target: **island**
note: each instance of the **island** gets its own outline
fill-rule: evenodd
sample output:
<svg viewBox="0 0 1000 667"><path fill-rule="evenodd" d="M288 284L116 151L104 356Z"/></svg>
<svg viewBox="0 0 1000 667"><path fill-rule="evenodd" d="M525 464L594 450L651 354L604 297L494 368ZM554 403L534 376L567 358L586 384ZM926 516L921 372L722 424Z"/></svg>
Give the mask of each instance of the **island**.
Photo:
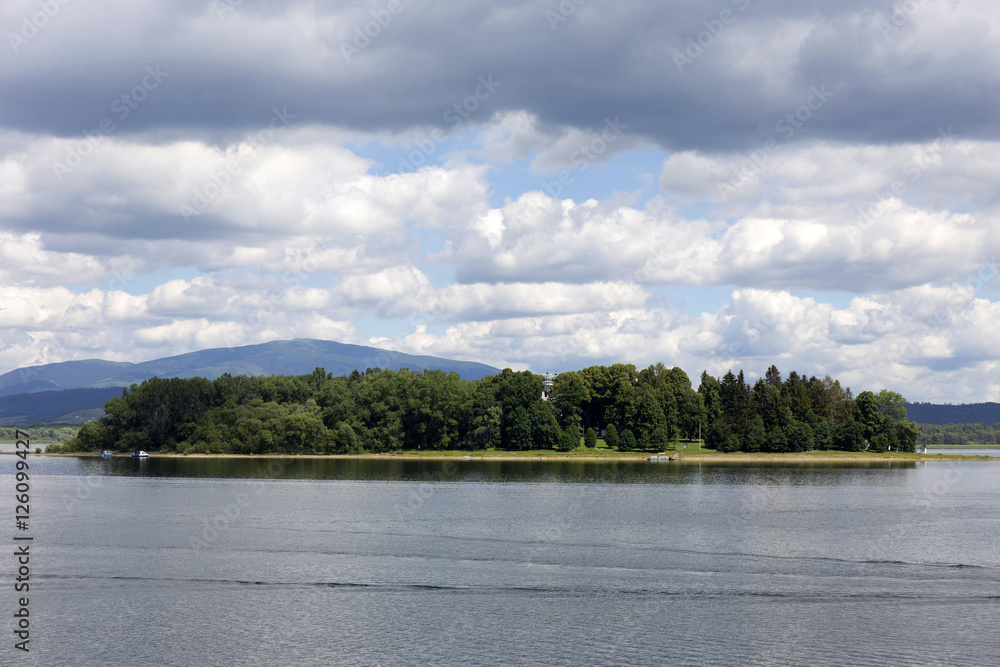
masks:
<svg viewBox="0 0 1000 667"><path fill-rule="evenodd" d="M641 458L658 452L678 452L686 460L729 454L752 455L794 454L807 456L915 454L919 431L906 417L905 399L893 390L863 391L856 397L837 380L790 373L784 378L773 364L751 386L741 371L716 378L703 371L696 390L684 370L659 363L640 370L630 363L590 367L553 376L508 369L481 379L464 380L455 372L369 369L335 377L320 367L305 375L234 376L227 373L212 381L202 378L153 378L130 386L105 403L105 417L85 423L74 438L48 449L52 453L149 451L155 455L426 455L473 456L506 454L539 456L538 451L580 456Z"/></svg>

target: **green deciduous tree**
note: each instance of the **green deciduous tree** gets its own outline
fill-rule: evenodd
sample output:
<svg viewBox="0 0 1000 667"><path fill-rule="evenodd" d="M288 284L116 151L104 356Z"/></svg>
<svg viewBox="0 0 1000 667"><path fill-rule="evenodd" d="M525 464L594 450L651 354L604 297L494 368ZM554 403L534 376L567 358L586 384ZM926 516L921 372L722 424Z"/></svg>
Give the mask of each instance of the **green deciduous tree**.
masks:
<svg viewBox="0 0 1000 667"><path fill-rule="evenodd" d="M767 439L767 434L763 419L758 415L753 419L743 442L743 451L750 452L758 452L765 448Z"/></svg>
<svg viewBox="0 0 1000 667"><path fill-rule="evenodd" d="M812 428L804 421L794 420L787 429L787 433L788 451L799 452L812 451L814 448L814 434Z"/></svg>
<svg viewBox="0 0 1000 667"><path fill-rule="evenodd" d="M580 446L580 439L579 428L574 424L572 424L564 429L559 439L559 448L563 451L569 451L575 449Z"/></svg>
<svg viewBox="0 0 1000 667"><path fill-rule="evenodd" d="M835 448L839 450L850 451L863 451L865 448L865 427L861 422L852 420L841 425L834 438Z"/></svg>

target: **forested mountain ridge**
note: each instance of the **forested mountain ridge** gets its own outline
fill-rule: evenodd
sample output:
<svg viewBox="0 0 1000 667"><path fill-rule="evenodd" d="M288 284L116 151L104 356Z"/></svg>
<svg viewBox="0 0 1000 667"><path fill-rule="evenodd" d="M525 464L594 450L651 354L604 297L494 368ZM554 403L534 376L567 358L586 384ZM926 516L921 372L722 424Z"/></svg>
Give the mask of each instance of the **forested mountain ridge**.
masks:
<svg viewBox="0 0 1000 667"><path fill-rule="evenodd" d="M122 387L90 389L76 389L19 394L0 396L0 424L50 423L63 422L81 424L88 419L103 416L103 403L121 393Z"/></svg>
<svg viewBox="0 0 1000 667"><path fill-rule="evenodd" d="M742 371L715 378L703 372L697 391L683 369L656 364L640 371L632 364L614 364L558 374L544 397L542 376L507 369L479 380L464 380L456 372L370 369L338 377L318 367L309 375L200 378L154 378L130 387L105 404L106 417L84 425L67 450L130 449L216 453L327 453L384 452L406 449L572 449L604 432L607 446L628 450L661 449L703 433L707 445L723 451L800 451L824 449L913 451L918 432L906 418L903 397L891 391L863 392L856 398L831 377L820 379L790 373L784 381L774 365L750 387Z"/></svg>
<svg viewBox="0 0 1000 667"><path fill-rule="evenodd" d="M201 377L212 380L226 373L233 375L307 374L317 367L323 367L338 375L368 368L411 369L436 369L456 373L468 379L477 379L499 371L495 368L481 363L460 361L428 356L411 355L378 348L311 339L294 339L240 347L208 349L139 363L105 361L96 359L64 362L22 368L0 375L0 396L64 389L122 387L154 377Z"/></svg>
<svg viewBox="0 0 1000 667"><path fill-rule="evenodd" d="M938 425L951 424L991 424L1000 423L1000 403L987 402L983 403L948 405L924 403L906 403L906 408L911 421L922 424L934 424Z"/></svg>

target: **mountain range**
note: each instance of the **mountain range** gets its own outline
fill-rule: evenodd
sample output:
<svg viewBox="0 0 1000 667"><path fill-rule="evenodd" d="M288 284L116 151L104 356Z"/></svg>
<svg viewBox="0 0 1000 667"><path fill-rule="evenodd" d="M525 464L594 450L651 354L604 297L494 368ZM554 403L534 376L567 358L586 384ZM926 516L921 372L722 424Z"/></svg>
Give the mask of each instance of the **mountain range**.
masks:
<svg viewBox="0 0 1000 667"><path fill-rule="evenodd" d="M335 375L346 375L355 370L363 371L368 368L399 369L435 369L457 373L466 379L477 379L497 373L498 369L480 363L406 354L378 348L311 339L293 339L239 347L209 349L139 363L119 362L94 359L47 364L16 369L0 376L0 423L67 420L77 422L102 414L103 403L123 387L154 377L204 377L212 380L226 373L237 375L305 375L320 367Z"/></svg>
<svg viewBox="0 0 1000 667"><path fill-rule="evenodd" d="M916 423L943 425L955 423L979 423L992 424L1000 422L1000 404L993 402L966 404L953 405L949 404L912 403L905 404L908 419Z"/></svg>

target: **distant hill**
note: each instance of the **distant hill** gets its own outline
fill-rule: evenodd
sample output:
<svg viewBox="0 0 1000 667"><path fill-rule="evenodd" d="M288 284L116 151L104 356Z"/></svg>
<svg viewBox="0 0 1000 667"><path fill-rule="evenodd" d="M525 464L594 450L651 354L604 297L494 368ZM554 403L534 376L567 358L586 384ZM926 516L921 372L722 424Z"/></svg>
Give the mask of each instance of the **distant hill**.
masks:
<svg viewBox="0 0 1000 667"><path fill-rule="evenodd" d="M104 415L103 406L106 401L121 394L121 387L92 389L76 389L19 394L0 397L0 424L54 423L61 422L81 424L89 419L99 418Z"/></svg>
<svg viewBox="0 0 1000 667"><path fill-rule="evenodd" d="M214 379L225 373L251 375L298 375L311 373L317 366L335 375L345 375L356 369L363 372L366 368L401 369L435 369L457 373L466 379L477 379L500 372L495 368L479 363L452 360L429 356L416 356L377 348L311 339L295 339L239 347L210 349L139 363L105 361L96 359L48 364L17 369L0 376L0 397L57 390L91 388L119 388L153 377L203 377Z"/></svg>
<svg viewBox="0 0 1000 667"><path fill-rule="evenodd" d="M945 405L925 403L906 403L907 417L910 421L920 424L934 424L939 425L957 423L971 424L980 423L991 424L1000 422L1000 403L989 402L973 404Z"/></svg>

